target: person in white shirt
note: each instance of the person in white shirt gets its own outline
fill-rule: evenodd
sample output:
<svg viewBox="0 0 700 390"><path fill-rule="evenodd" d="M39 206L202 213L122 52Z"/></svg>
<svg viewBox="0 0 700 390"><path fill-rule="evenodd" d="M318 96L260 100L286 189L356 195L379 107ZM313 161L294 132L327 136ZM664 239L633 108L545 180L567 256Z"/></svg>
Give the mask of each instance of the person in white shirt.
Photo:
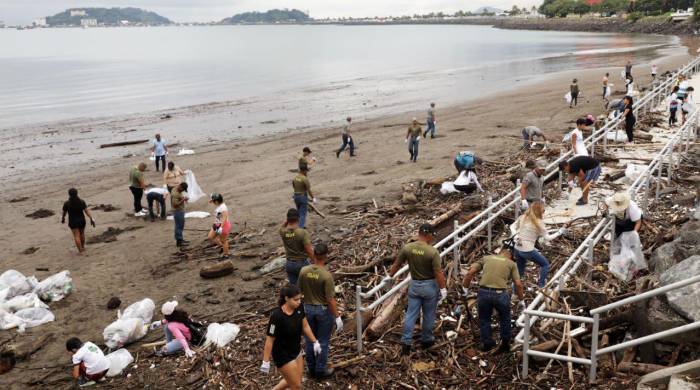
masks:
<svg viewBox="0 0 700 390"><path fill-rule="evenodd" d="M656 64L652 64L651 67L651 71L652 83L656 79L658 71L658 67Z"/></svg>
<svg viewBox="0 0 700 390"><path fill-rule="evenodd" d="M535 244L539 237L543 237L547 241L554 240L566 232L566 228L560 228L558 232L552 235L548 234L544 223L542 219L544 212L544 203L541 201L535 201L530 206L526 212L516 221L515 225L517 233L515 243L516 243L514 254L520 276L524 278L525 267L527 261L532 261L540 267L538 282L540 288L544 288L549 268L549 261L535 248Z"/></svg>
<svg viewBox="0 0 700 390"><path fill-rule="evenodd" d="M213 193L209 201L216 206L215 213L215 220L211 230L209 232L208 239L218 246L222 248L222 258L229 258L229 250L228 235L231 229L231 223L229 219L229 212L221 194Z"/></svg>
<svg viewBox="0 0 700 390"><path fill-rule="evenodd" d="M169 193L167 187L152 187L146 191L146 195L149 213L151 222L155 222L155 215L159 213L161 219L166 219L166 205L165 201ZM156 212L154 213L153 207L155 201L156 203Z"/></svg>
<svg viewBox="0 0 700 390"><path fill-rule="evenodd" d="M588 156L588 152L585 146L582 130L587 130L586 121L583 117L576 120L576 128L570 134L570 139L573 151L575 156Z"/></svg>
<svg viewBox="0 0 700 390"><path fill-rule="evenodd" d="M642 224L643 214L637 203L632 200L628 192L619 192L610 197L605 200L605 206L615 217L615 237L618 237L621 233L632 231L639 232Z"/></svg>
<svg viewBox="0 0 700 390"><path fill-rule="evenodd" d="M162 161L163 168L162 169L165 173L166 165L166 155L168 151L166 142L162 139L160 134L156 134L155 138L152 142L152 146L151 150L155 157L156 171L157 173L159 170L159 162Z"/></svg>
<svg viewBox="0 0 700 390"><path fill-rule="evenodd" d="M73 378L77 380L80 387L88 386L93 384L97 381L103 379L110 367L110 360L106 358L101 349L91 342L87 342L83 343L79 338L74 337L67 340L66 345L67 351L72 354L72 361L73 367L72 374Z"/></svg>

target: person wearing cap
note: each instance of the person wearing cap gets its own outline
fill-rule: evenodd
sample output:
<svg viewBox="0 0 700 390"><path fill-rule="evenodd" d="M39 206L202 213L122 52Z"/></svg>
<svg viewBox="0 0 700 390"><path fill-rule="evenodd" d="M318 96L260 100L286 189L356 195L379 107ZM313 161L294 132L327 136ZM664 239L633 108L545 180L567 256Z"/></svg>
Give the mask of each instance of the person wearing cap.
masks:
<svg viewBox="0 0 700 390"><path fill-rule="evenodd" d="M146 210L142 206L141 202L145 187L144 175L143 173L146 169L146 164L142 162L131 168L129 176L129 188L133 196L134 216L139 217L146 215Z"/></svg>
<svg viewBox="0 0 700 390"><path fill-rule="evenodd" d="M316 203L316 199L313 195L310 182L307 176L309 168L308 166L300 166L300 170L293 180L292 184L294 193L293 195L293 199L299 215L299 226L304 229L307 215L309 198L311 198L313 203Z"/></svg>
<svg viewBox="0 0 700 390"><path fill-rule="evenodd" d="M299 212L295 209L289 209L287 212L286 220L280 228L279 233L282 240L286 256L286 264L285 268L288 278L289 285L297 285L300 270L305 266L310 264L309 259L315 260L315 255L312 247L309 233L304 229L299 226Z"/></svg>
<svg viewBox="0 0 700 390"><path fill-rule="evenodd" d="M313 352L313 343L307 339L306 348L306 360L307 366L312 376L320 379L329 377L334 373L333 368L327 368L327 362L330 336L335 323L337 332L341 332L343 328L343 322L338 310L335 295L335 286L333 276L325 267L328 254L328 246L324 243L320 243L314 246L315 264L303 266L299 274L298 285L303 295L304 303L304 310L311 330L322 346L322 352L316 355Z"/></svg>
<svg viewBox="0 0 700 390"><path fill-rule="evenodd" d="M192 335L188 325L192 320L186 311L179 309L177 301L169 301L162 304L161 312L163 315L163 320L153 322L150 326L150 330L154 330L165 324L163 328L166 340L166 344L156 353L158 356L171 355L184 350L185 354L188 358L194 356L195 352L191 350L190 345L192 339Z"/></svg>
<svg viewBox="0 0 700 390"><path fill-rule="evenodd" d="M468 290L473 279L478 272L482 270L477 297L477 308L479 320L481 347L482 352L490 350L497 345L492 338L491 321L494 309L498 314L501 343L499 352L505 352L509 351L512 339L511 328L511 298L507 288L511 281L520 300L519 307L522 311L525 307L523 288L516 265L512 260L512 254L510 248L503 246L497 255L488 255L477 261L471 266L462 283L464 295L468 296Z"/></svg>
<svg viewBox="0 0 700 390"><path fill-rule="evenodd" d="M351 128L352 120L351 116L346 118L346 123L343 128L341 135L342 140L342 144L340 148L336 152L336 157L339 158L340 154L349 146L350 157L355 157L354 150L355 148L353 139L350 132Z"/></svg>
<svg viewBox="0 0 700 390"><path fill-rule="evenodd" d="M431 138L435 138L436 126L435 103L431 101L429 111L428 109L426 124L427 122L427 127L424 133L423 134L423 138L427 138L426 137L429 132L431 134Z"/></svg>
<svg viewBox="0 0 700 390"><path fill-rule="evenodd" d="M307 170L310 170L310 168L316 161L315 157L311 157L312 152L310 148L308 147L304 147L303 149L302 156L299 158L298 163L298 168L300 172L304 166Z"/></svg>
<svg viewBox="0 0 700 390"><path fill-rule="evenodd" d="M159 162L162 161L163 173L166 169L166 155L168 152L167 143L162 139L160 134L156 134L155 138L152 142L152 146L151 151L155 157L155 161L156 171L157 173L159 170Z"/></svg>
<svg viewBox="0 0 700 390"><path fill-rule="evenodd" d="M408 150L410 154L410 161L416 162L418 154L420 136L421 134L421 127L416 118L414 117L412 121L412 124L408 127L405 141L408 145Z"/></svg>
<svg viewBox="0 0 700 390"><path fill-rule="evenodd" d="M216 206L214 220L212 227L208 234L207 238L217 246L221 247L222 259L226 259L229 258L229 248L228 235L231 229L231 223L229 219L229 211L225 203L222 195L218 193L213 193L210 197L210 203Z"/></svg>
<svg viewBox="0 0 700 390"><path fill-rule="evenodd" d="M526 262L530 261L536 264L540 267L538 286L542 289L545 285L549 267L549 262L535 247L537 240L541 237L547 241L551 241L566 233L566 228L560 228L557 233L550 235L542 219L544 214L544 203L540 200L536 200L531 203L531 207L515 222L516 233L514 253L519 275L520 277L524 277Z"/></svg>
<svg viewBox="0 0 700 390"><path fill-rule="evenodd" d="M297 285L286 285L280 291L277 307L272 310L267 328L260 372L270 374L270 363L271 357L283 378L272 390L282 390L286 389L297 390L301 389L302 377L304 366L304 362L301 352L301 339L302 333L312 345L311 352L316 355L320 355L322 351L321 343L315 338L305 314L304 308L301 304L302 296Z"/></svg>
<svg viewBox="0 0 700 390"><path fill-rule="evenodd" d="M166 205L165 200L169 194L167 188L163 187L152 187L145 191L148 206L149 214L151 222L155 222L155 214L159 212L161 220L166 218ZM154 213L154 202L156 206L156 213Z"/></svg>
<svg viewBox="0 0 700 390"><path fill-rule="evenodd" d="M533 126L527 126L521 130L523 141L523 148L527 150L530 148L530 143L534 141L535 137L541 137L547 143L547 138L543 131L538 128L539 127Z"/></svg>
<svg viewBox="0 0 700 390"><path fill-rule="evenodd" d="M588 203L588 194L592 185L599 177L602 170L600 162L594 158L587 156L577 156L568 161L564 161L559 164L559 169L568 174L568 182L570 191L577 183L582 190L582 197L577 201L576 205L584 205Z"/></svg>
<svg viewBox="0 0 700 390"><path fill-rule="evenodd" d="M619 192L610 197L606 198L605 202L605 206L615 217L615 238L619 236L623 233L632 231L639 232L642 224L643 214L641 209L635 201L631 200L630 194L626 192Z"/></svg>
<svg viewBox="0 0 700 390"><path fill-rule="evenodd" d="M184 239L183 234L185 223L185 206L188 200L187 192L188 186L187 182L182 182L171 191L171 206L173 210L174 230L174 234L177 246L180 247L190 243Z"/></svg>
<svg viewBox="0 0 700 390"><path fill-rule="evenodd" d="M536 160L534 169L533 169L525 175L522 181L520 190L521 202L521 207L524 211L528 208L530 203L543 200L543 196L544 174L547 166L547 162L543 160Z"/></svg>
<svg viewBox="0 0 700 390"><path fill-rule="evenodd" d="M434 337L433 330L436 317L437 307L441 301L447 297L446 281L441 266L439 252L431 245L434 235L434 227L428 223L424 223L419 228L417 240L406 244L402 247L387 276L383 279L382 283L391 283L395 274L404 263L408 263L411 280L408 291L408 301L401 340L403 356L409 354L412 346L413 332L417 320L422 311L423 321L421 327L421 344L423 348L430 348L434 343Z"/></svg>
<svg viewBox="0 0 700 390"><path fill-rule="evenodd" d="M576 120L576 127L570 134L570 139L572 148L574 155L579 156L588 156L588 152L585 146L584 140L583 131L588 129L586 125L586 121L583 117Z"/></svg>

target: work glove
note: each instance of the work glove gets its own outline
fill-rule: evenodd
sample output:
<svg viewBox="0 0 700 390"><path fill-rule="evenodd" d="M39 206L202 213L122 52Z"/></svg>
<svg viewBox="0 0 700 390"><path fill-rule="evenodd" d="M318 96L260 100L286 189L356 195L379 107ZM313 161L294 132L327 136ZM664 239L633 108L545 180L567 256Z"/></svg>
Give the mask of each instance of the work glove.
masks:
<svg viewBox="0 0 700 390"><path fill-rule="evenodd" d="M343 322L341 317L339 316L335 318L336 330L338 332L342 332L343 328Z"/></svg>
<svg viewBox="0 0 700 390"><path fill-rule="evenodd" d="M189 349L185 351L185 356L189 358L190 358L194 357L195 353L195 352Z"/></svg>
<svg viewBox="0 0 700 390"><path fill-rule="evenodd" d="M408 142L408 138L406 138L405 141L406 144Z"/></svg>
<svg viewBox="0 0 700 390"><path fill-rule="evenodd" d="M90 220L90 222L92 227L94 228L96 225L95 221L92 217Z"/></svg>
<svg viewBox="0 0 700 390"><path fill-rule="evenodd" d="M149 331L152 331L161 327L162 326L162 322L160 321L155 321L151 323L149 327Z"/></svg>
<svg viewBox="0 0 700 390"><path fill-rule="evenodd" d="M526 199L522 199L521 202L521 208L524 209L528 209L529 205L528 201Z"/></svg>
<svg viewBox="0 0 700 390"><path fill-rule="evenodd" d="M317 203L317 198L315 197L311 199L313 200L312 201L313 203Z"/></svg>
<svg viewBox="0 0 700 390"><path fill-rule="evenodd" d="M446 299L448 294L447 295L447 290L446 288L442 288L441 290L440 288L440 299L438 303L439 306L445 299Z"/></svg>
<svg viewBox="0 0 700 390"><path fill-rule="evenodd" d="M382 279L381 283L385 285L392 285L394 280L393 281L393 277L389 276L387 276Z"/></svg>
<svg viewBox="0 0 700 390"><path fill-rule="evenodd" d="M467 287L462 287L463 294L465 298L468 297L469 293L469 291Z"/></svg>
<svg viewBox="0 0 700 390"><path fill-rule="evenodd" d="M322 348L319 341L317 340L318 341L314 342L313 347L314 355L318 355L321 354L322 350Z"/></svg>
<svg viewBox="0 0 700 390"><path fill-rule="evenodd" d="M216 234L221 235L223 231L223 229L224 228L220 227L216 229Z"/></svg>
<svg viewBox="0 0 700 390"><path fill-rule="evenodd" d="M269 374L270 370L270 362L268 361L263 361L260 367L260 370L262 373Z"/></svg>

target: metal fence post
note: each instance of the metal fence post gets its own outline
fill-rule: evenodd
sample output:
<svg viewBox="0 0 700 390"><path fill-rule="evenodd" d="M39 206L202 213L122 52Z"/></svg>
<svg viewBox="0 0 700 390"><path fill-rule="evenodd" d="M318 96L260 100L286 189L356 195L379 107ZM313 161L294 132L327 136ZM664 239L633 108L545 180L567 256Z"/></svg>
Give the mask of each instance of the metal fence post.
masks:
<svg viewBox="0 0 700 390"><path fill-rule="evenodd" d="M591 151L590 156L593 157L595 156L595 152L596 138L595 132L594 130L593 135L591 138Z"/></svg>
<svg viewBox="0 0 700 390"><path fill-rule="evenodd" d="M563 190L562 188L563 182L563 174L561 170L559 170L558 173L558 185L559 195L561 195ZM559 159L561 159L563 157L564 153L562 149L560 149L560 155Z"/></svg>
<svg viewBox="0 0 700 390"><path fill-rule="evenodd" d="M658 201L660 192L660 187L662 171L662 158L657 159L657 175L656 186L655 197L655 201Z"/></svg>
<svg viewBox="0 0 700 390"><path fill-rule="evenodd" d="M492 251L492 221L488 222L487 232L488 248L489 252ZM491 207L493 203L492 195L490 193L488 196L488 208L490 209ZM493 211L489 209L489 212L487 218L491 219Z"/></svg>
<svg viewBox="0 0 700 390"><path fill-rule="evenodd" d="M517 202L515 202L514 207L514 220L517 220L519 216L520 211L520 207L521 205ZM516 191L521 187L521 180L517 178L515 186ZM518 199L520 194L516 192L516 193L515 198Z"/></svg>
<svg viewBox="0 0 700 390"><path fill-rule="evenodd" d="M609 213L610 232L610 237L609 254L609 258L611 258L613 254L613 243L615 239L615 217L613 213Z"/></svg>
<svg viewBox="0 0 700 390"><path fill-rule="evenodd" d="M670 146L667 156L667 172L668 176L666 182L667 180L667 184L670 184L671 180L672 168L672 158L674 146L673 143Z"/></svg>
<svg viewBox="0 0 700 390"><path fill-rule="evenodd" d="M459 281L460 277L459 273L460 269L460 256L459 245L453 249L453 273L457 281ZM453 224L454 231L457 231L459 227L459 221L454 219ZM454 238L455 242L460 238L456 235Z"/></svg>
<svg viewBox="0 0 700 390"><path fill-rule="evenodd" d="M591 340L591 364L589 374L589 383L593 385L596 381L597 359L598 340L599 330L599 314L594 314L593 319L592 333Z"/></svg>
<svg viewBox="0 0 700 390"><path fill-rule="evenodd" d="M362 352L363 343L362 338L362 330L363 326L362 321L362 309L361 285L356 285L356 334L357 338L356 345L358 354Z"/></svg>
<svg viewBox="0 0 700 390"><path fill-rule="evenodd" d="M650 185L651 175L652 177L651 171L648 171L645 176L646 176L645 181L644 198L643 207L644 213L647 213L649 209L649 205Z"/></svg>
<svg viewBox="0 0 700 390"><path fill-rule="evenodd" d="M523 356L522 375L523 379L527 378L528 375L529 357L528 353L529 347L530 319L530 315L528 313L524 313L524 319L525 323L524 328L524 335L522 349Z"/></svg>
<svg viewBox="0 0 700 390"><path fill-rule="evenodd" d="M603 133L603 152L606 153L607 153L607 134L609 130L608 125L608 119L606 116L604 128L605 130Z"/></svg>

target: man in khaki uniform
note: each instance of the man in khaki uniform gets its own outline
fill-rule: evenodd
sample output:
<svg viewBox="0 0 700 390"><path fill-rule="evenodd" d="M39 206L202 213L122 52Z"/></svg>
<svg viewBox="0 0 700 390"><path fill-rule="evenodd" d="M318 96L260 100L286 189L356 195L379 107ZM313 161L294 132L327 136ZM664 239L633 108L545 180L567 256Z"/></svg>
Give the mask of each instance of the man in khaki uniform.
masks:
<svg viewBox="0 0 700 390"><path fill-rule="evenodd" d="M288 209L286 221L280 228L279 232L285 251L287 259L285 269L287 273L289 284L297 285L300 270L306 265L310 264L309 259L315 260L314 253L311 243L310 236L308 232L299 226L299 215L296 209Z"/></svg>
<svg viewBox="0 0 700 390"><path fill-rule="evenodd" d="M313 349L313 343L308 339L305 346L307 366L312 376L320 379L330 377L335 370L326 367L329 347L329 343L334 321L338 332L342 331L343 323L338 311L335 296L335 286L333 276L325 267L328 251L327 244L319 243L314 247L315 263L302 268L299 274L299 286L304 298L304 308L306 317L313 334L320 343L322 350L321 354L315 355Z"/></svg>
<svg viewBox="0 0 700 390"><path fill-rule="evenodd" d="M406 141L410 155L410 159L412 162L416 162L418 153L418 147L421 134L421 127L416 118L414 116L411 126L408 128L406 136Z"/></svg>
<svg viewBox="0 0 700 390"><path fill-rule="evenodd" d="M300 173L294 178L292 183L294 192L293 197L299 216L299 226L304 229L308 207L309 197L315 204L316 200L311 190L311 185L307 176L309 169L308 165L304 166L300 166Z"/></svg>
<svg viewBox="0 0 700 390"><path fill-rule="evenodd" d="M506 289L511 282L515 285L516 292L520 300L519 307L524 308L524 294L517 268L516 263L512 261L512 255L509 248L503 248L498 255L492 255L486 256L473 264L463 280L463 288L465 295L468 295L468 289L473 278L479 271L483 271L479 284L477 299L477 305L482 346L482 351L488 351L497 345L492 339L491 320L494 308L498 313L499 317L501 340L499 352L509 351L511 340L511 320L510 295Z"/></svg>
<svg viewBox="0 0 700 390"><path fill-rule="evenodd" d="M135 212L134 216L138 217L146 215L146 210L142 206L141 202L145 187L144 172L146 168L146 164L142 162L131 168L129 175L129 187L133 197L134 212Z"/></svg>
<svg viewBox="0 0 700 390"><path fill-rule="evenodd" d="M401 340L402 344L402 354L409 355L412 345L412 338L415 324L421 311L423 315L423 322L421 328L421 343L423 348L430 348L434 343L433 331L436 315L437 307L440 301L446 298L447 294L445 278L441 266L439 252L430 244L433 238L434 232L432 225L425 223L420 226L417 241L407 243L400 251L387 276L382 282L393 282L393 276L404 263L408 263L411 280L408 292L408 303Z"/></svg>

